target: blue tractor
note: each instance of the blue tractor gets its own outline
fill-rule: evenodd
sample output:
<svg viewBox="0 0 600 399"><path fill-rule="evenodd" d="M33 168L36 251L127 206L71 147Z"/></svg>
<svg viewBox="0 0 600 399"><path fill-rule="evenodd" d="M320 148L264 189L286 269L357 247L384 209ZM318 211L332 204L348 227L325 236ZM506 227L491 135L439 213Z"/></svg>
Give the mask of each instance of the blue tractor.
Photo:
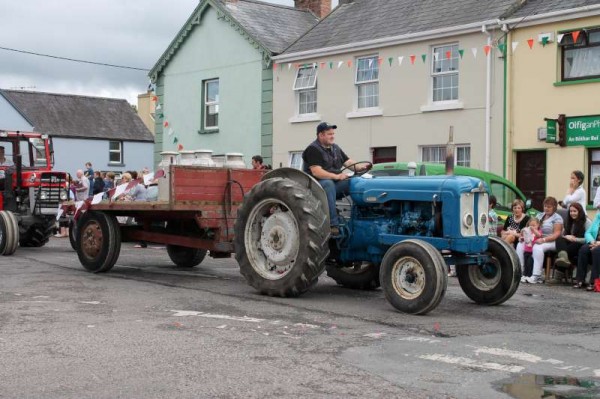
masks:
<svg viewBox="0 0 600 399"><path fill-rule="evenodd" d="M281 168L268 173L246 196L238 212L235 228L235 253L242 274L251 286L264 294L274 296L297 296L310 289L324 270L340 285L358 289L373 289L381 286L388 301L399 311L414 314L424 314L434 309L443 298L447 285L447 264L455 264L460 286L468 297L479 304L496 305L505 302L516 292L520 281L521 269L514 249L500 239L488 236L488 197L482 180L461 176L385 177L353 176L350 182L350 192L338 208L345 221L336 237L330 235L327 201L323 188L312 177L295 169Z"/></svg>

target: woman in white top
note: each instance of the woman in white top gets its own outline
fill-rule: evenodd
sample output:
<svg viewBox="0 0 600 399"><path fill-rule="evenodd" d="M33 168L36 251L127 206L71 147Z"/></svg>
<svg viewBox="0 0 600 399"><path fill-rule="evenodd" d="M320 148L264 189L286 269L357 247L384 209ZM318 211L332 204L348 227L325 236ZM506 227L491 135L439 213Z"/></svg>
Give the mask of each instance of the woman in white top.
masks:
<svg viewBox="0 0 600 399"><path fill-rule="evenodd" d="M582 171L576 170L571 173L570 180L569 188L566 195L563 200L559 202L559 205L564 208L568 208L570 204L574 202L578 202L582 207L585 211L587 203L587 198L586 193L583 187L584 175Z"/></svg>

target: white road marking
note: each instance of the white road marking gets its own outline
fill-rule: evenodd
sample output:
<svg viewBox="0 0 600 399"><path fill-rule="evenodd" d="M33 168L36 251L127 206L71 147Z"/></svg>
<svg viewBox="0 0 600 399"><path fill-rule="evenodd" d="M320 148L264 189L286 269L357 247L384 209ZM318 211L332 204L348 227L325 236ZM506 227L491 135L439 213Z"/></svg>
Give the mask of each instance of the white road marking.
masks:
<svg viewBox="0 0 600 399"><path fill-rule="evenodd" d="M430 344L442 342L440 340L423 337L409 336L411 337L405 337L397 339L400 341L421 342L430 343Z"/></svg>
<svg viewBox="0 0 600 399"><path fill-rule="evenodd" d="M461 357L456 357L440 354L430 354L426 355L421 355L417 358L450 364L454 364L468 367L507 372L518 373L524 370L524 367L512 365L504 365L490 362L480 363L472 359Z"/></svg>
<svg viewBox="0 0 600 399"><path fill-rule="evenodd" d="M497 356L508 357L514 359L528 362L533 363L538 363L544 360L541 357L524 352L515 351L499 348L481 347L477 347L474 352L477 356L480 353L488 354Z"/></svg>
<svg viewBox="0 0 600 399"><path fill-rule="evenodd" d="M97 301L80 301L80 303L84 304L88 304L95 305L101 304L101 302Z"/></svg>
<svg viewBox="0 0 600 399"><path fill-rule="evenodd" d="M596 377L600 377L600 369L596 370L594 370L594 373Z"/></svg>
<svg viewBox="0 0 600 399"><path fill-rule="evenodd" d="M388 335L385 333L369 333L362 336L366 337L373 338L375 339L378 339L382 337Z"/></svg>
<svg viewBox="0 0 600 399"><path fill-rule="evenodd" d="M258 323L264 321L264 319L253 318L245 316L241 317L237 316L224 315L218 314L213 314L195 311L175 310L170 310L176 313L172 316L178 317L182 317L195 316L209 318L231 320Z"/></svg>
<svg viewBox="0 0 600 399"><path fill-rule="evenodd" d="M315 329L319 328L319 326L310 324L300 323L296 323L292 326L303 328L306 328Z"/></svg>

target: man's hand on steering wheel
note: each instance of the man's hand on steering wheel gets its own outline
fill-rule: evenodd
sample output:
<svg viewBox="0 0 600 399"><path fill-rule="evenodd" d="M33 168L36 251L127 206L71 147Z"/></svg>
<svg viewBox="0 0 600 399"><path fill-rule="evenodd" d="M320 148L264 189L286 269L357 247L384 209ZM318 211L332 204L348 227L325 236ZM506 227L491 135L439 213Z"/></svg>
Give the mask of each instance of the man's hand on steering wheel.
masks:
<svg viewBox="0 0 600 399"><path fill-rule="evenodd" d="M367 161L360 161L346 166L342 169L342 173L345 170L350 170L354 171L354 175L352 176L361 176L368 172L372 168L373 164L371 162Z"/></svg>

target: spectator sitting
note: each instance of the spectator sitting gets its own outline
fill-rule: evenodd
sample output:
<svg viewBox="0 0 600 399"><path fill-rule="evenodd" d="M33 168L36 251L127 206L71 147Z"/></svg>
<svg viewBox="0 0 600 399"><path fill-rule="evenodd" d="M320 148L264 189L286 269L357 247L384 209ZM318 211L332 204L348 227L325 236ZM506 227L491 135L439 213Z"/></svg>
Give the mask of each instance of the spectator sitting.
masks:
<svg viewBox="0 0 600 399"><path fill-rule="evenodd" d="M577 264L578 253L580 249L585 243L585 231L590 227L591 223L586 217L585 213L581 205L577 202L572 202L569 206L568 211L569 215L566 221L563 235L557 238L556 243L557 258L555 262L555 273L562 273L562 269L566 269L572 264ZM562 276L556 276L556 280L562 280Z"/></svg>
<svg viewBox="0 0 600 399"><path fill-rule="evenodd" d="M118 201L147 201L146 191L145 187L141 184L137 184L131 188L118 196L116 199ZM133 180L131 173L127 172L121 176L121 184L129 183Z"/></svg>
<svg viewBox="0 0 600 399"><path fill-rule="evenodd" d="M104 192L105 184L100 172L95 170L94 174L93 191L93 195L95 195Z"/></svg>
<svg viewBox="0 0 600 399"><path fill-rule="evenodd" d="M585 279L587 272L588 265L591 264L591 275L589 284L587 287L587 291L593 291L594 287L594 281L599 277L600 271L600 212L598 212L595 217L591 225L585 232L585 244L579 249L577 267L576 282L573 288L583 288L585 285Z"/></svg>
<svg viewBox="0 0 600 399"><path fill-rule="evenodd" d="M107 191L113 188L114 188L114 184L115 176L114 172L108 172L105 174L104 185L104 191Z"/></svg>
<svg viewBox="0 0 600 399"><path fill-rule="evenodd" d="M526 227L529 220L529 216L525 214L525 205L523 201L519 199L515 199L512 204L512 214L507 219L501 232L501 238L506 242L515 246L515 248L521 236L521 230Z"/></svg>
<svg viewBox="0 0 600 399"><path fill-rule="evenodd" d="M251 164L252 162L252 168L256 170L264 170L271 169L268 165L264 165L262 156L258 155L256 155L252 157L252 159Z"/></svg>
<svg viewBox="0 0 600 399"><path fill-rule="evenodd" d="M542 237L542 233L540 229L540 221L536 218L530 218L527 226L521 230L521 235L520 239L523 244L523 275L520 282L527 282L527 279L532 276L533 268L533 261L532 254L534 245L537 240Z"/></svg>

